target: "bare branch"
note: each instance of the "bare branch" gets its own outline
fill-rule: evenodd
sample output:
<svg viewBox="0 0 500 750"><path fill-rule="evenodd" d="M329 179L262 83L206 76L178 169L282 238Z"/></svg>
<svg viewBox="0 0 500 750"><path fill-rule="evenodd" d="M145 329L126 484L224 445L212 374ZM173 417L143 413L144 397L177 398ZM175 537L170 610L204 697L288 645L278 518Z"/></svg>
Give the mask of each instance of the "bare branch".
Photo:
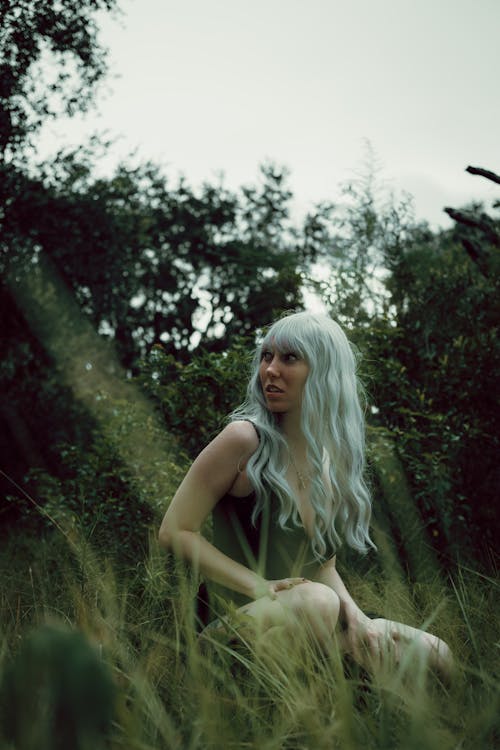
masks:
<svg viewBox="0 0 500 750"><path fill-rule="evenodd" d="M445 207L444 210L453 220L468 227L481 230L485 235L487 240L497 247L500 247L500 237L493 227L490 218L483 214L480 218L471 215L459 210L448 207Z"/></svg>
<svg viewBox="0 0 500 750"><path fill-rule="evenodd" d="M476 242L468 238L462 238L462 243L471 259L476 265L481 273L487 278L488 276L488 266L489 254Z"/></svg>
<svg viewBox="0 0 500 750"><path fill-rule="evenodd" d="M484 168L468 166L465 171L473 175L477 175L482 176L500 185L500 176L492 171L484 169Z"/></svg>

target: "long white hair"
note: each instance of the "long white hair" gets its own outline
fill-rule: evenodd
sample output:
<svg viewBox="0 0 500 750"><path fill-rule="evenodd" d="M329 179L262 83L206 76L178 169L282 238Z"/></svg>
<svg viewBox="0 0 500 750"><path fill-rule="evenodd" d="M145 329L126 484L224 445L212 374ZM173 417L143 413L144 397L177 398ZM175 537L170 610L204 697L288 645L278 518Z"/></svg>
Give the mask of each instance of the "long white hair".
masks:
<svg viewBox="0 0 500 750"><path fill-rule="evenodd" d="M327 315L301 312L287 315L274 323L267 331L255 354L252 373L244 403L229 416L231 420L249 420L254 424L260 438L259 447L247 464L247 472L257 498L253 516L254 523L270 495L275 494L280 500L279 524L285 528L290 518L295 525L301 524L296 503L285 475L292 458L275 414L268 409L259 376L261 352L270 345L282 353L292 352L304 359L309 367L302 398L301 425L307 444L307 457L312 468L311 485L311 501L315 516L312 544L313 551L318 560L324 560L327 551L336 551L341 545L341 534L350 547L362 553L374 545L369 536L369 524L371 512L371 498L363 477L365 465L364 418L360 403L361 388L356 375L356 360L353 350L340 326ZM322 477L327 457L330 488L326 487Z"/></svg>

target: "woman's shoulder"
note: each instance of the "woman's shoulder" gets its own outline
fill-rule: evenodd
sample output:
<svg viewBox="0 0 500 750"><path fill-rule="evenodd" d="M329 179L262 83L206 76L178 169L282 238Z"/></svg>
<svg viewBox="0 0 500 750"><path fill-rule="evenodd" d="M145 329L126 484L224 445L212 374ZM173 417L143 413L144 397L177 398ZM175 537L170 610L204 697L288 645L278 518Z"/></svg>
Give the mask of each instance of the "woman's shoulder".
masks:
<svg viewBox="0 0 500 750"><path fill-rule="evenodd" d="M256 451L259 445L259 437L256 429L253 423L248 420L235 420L228 423L219 436L230 442L244 452L250 454Z"/></svg>
<svg viewBox="0 0 500 750"><path fill-rule="evenodd" d="M246 462L257 449L259 445L259 440L258 435L251 422L237 420L229 423L219 432L203 450L194 463L206 460L210 463L221 461L226 465L230 465L234 463L235 466L240 467L242 462Z"/></svg>

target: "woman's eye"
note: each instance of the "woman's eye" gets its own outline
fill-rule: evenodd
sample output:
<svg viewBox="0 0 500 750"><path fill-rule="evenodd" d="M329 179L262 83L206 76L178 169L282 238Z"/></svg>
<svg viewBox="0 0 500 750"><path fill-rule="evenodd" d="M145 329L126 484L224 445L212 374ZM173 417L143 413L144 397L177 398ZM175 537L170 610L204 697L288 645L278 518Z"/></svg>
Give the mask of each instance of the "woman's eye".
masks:
<svg viewBox="0 0 500 750"><path fill-rule="evenodd" d="M261 358L263 361L270 362L272 359L272 353L269 351L263 351L262 354Z"/></svg>
<svg viewBox="0 0 500 750"><path fill-rule="evenodd" d="M290 362L294 362L298 360L300 358L295 353L291 352L285 354L285 361Z"/></svg>

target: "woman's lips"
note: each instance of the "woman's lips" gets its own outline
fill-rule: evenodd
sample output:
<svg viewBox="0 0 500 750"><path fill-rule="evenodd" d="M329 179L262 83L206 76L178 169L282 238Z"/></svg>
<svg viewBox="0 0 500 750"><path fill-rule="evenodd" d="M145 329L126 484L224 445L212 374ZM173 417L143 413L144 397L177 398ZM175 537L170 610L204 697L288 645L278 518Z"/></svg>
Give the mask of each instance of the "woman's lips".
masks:
<svg viewBox="0 0 500 750"><path fill-rule="evenodd" d="M266 395L270 397L274 397L282 395L284 391L276 386L272 385L268 385L267 387L266 385L265 391Z"/></svg>

